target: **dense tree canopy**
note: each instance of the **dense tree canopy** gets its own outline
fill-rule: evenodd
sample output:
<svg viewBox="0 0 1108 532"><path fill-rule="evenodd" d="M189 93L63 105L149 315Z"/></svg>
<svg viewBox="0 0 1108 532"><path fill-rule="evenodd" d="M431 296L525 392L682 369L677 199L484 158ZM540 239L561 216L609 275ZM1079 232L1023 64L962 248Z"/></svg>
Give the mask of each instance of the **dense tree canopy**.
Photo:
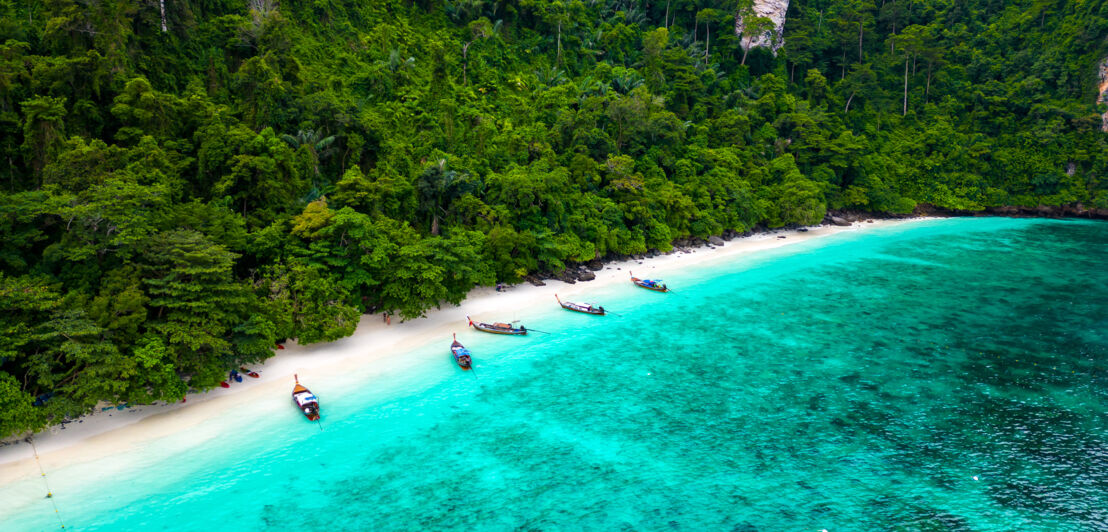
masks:
<svg viewBox="0 0 1108 532"><path fill-rule="evenodd" d="M410 318L443 303L458 303L470 288L612 255L671 249L673 240L755 228L818 223L830 207L906 213L922 202L953 209L1081 203L1108 209L1106 134L1100 131L1096 67L1108 50L1108 3L1068 1L792 0L780 52L742 46L769 21L749 16L747 36L734 34L734 18L749 9L750 0L522 0L234 1L0 1L0 436L38 427L91 410L96 404L169 400L217 384L228 369L269 357L276 340L327 341L351 334L362 312L388 310Z"/></svg>

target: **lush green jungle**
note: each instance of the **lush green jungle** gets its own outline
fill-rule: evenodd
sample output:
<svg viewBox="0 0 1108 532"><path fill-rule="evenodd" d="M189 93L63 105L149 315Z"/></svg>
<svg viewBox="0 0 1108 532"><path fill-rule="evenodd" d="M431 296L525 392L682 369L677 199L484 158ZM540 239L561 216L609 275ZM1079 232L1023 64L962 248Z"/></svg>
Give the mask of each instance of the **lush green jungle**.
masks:
<svg viewBox="0 0 1108 532"><path fill-rule="evenodd" d="M1088 0L792 0L780 51L742 46L773 23L752 13L749 0L454 0L285 0L0 0L0 416L0 436L40 428L109 403L172 401L217 384L230 368L268 358L277 341L323 342L350 335L362 313L388 311L410 318L438 305L459 302L471 288L610 256L670 249L674 240L821 221L830 207L904 214L921 202L952 209L1071 204L1108 207L1105 143L1097 104L1097 66L1108 50L1108 3ZM744 16L744 35L736 35L736 16Z"/></svg>

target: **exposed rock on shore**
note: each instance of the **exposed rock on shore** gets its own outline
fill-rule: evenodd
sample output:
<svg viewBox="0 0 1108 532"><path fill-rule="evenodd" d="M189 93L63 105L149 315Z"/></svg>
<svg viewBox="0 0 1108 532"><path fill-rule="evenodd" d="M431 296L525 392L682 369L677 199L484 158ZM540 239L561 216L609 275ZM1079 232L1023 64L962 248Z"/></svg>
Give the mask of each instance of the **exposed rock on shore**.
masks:
<svg viewBox="0 0 1108 532"><path fill-rule="evenodd" d="M924 216L998 216L1059 218L1064 217L1076 217L1108 220L1108 209L1088 208L1078 203L1072 205L1023 207L1015 206L997 206L978 211L965 211L945 209L928 204L919 204L912 213L887 213L847 210L828 210L821 225L849 226L855 223L873 223L874 219L900 219ZM659 255L658 251L652 250L644 254L625 256L616 255L590 261L582 264L570 265L560 273L543 273L529 275L523 280L537 286L545 286L544 279L557 279L570 284L595 280L597 275L593 272L602 270L607 262L632 259L639 260ZM761 225L741 234L730 230L719 236L710 236L707 240L695 237L675 240L672 244L675 252L690 252L695 248L704 246L717 247L734 238L749 236L756 233L776 233ZM805 232L807 228L791 225L784 228Z"/></svg>

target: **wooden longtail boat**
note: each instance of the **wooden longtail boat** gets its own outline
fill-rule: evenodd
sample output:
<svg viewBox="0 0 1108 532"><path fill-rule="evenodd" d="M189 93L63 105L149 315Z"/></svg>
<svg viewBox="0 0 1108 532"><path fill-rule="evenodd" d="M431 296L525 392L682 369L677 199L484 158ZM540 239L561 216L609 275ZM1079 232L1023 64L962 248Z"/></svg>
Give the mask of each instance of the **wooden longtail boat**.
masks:
<svg viewBox="0 0 1108 532"><path fill-rule="evenodd" d="M527 335L527 330L525 326L515 327L508 323L492 323L492 324L480 322L476 323L467 315L468 324L478 330L494 334L511 335Z"/></svg>
<svg viewBox="0 0 1108 532"><path fill-rule="evenodd" d="M472 361L470 351L457 341L455 333L450 349L453 356L457 364L464 370L469 370L472 366Z"/></svg>
<svg viewBox="0 0 1108 532"><path fill-rule="evenodd" d="M601 306L597 306L592 304L584 304L572 302L562 302L556 293L556 298L562 308L573 311L596 315L605 315L606 313L605 309Z"/></svg>
<svg viewBox="0 0 1108 532"><path fill-rule="evenodd" d="M297 375L293 375L296 382L292 394L293 401L310 421L318 421L320 417L318 399L312 392L305 387L299 384Z"/></svg>
<svg viewBox="0 0 1108 532"><path fill-rule="evenodd" d="M668 292L669 290L665 283L660 279L653 280L645 279L641 279L634 277L632 272L631 277L631 281L637 286L651 290L661 292Z"/></svg>

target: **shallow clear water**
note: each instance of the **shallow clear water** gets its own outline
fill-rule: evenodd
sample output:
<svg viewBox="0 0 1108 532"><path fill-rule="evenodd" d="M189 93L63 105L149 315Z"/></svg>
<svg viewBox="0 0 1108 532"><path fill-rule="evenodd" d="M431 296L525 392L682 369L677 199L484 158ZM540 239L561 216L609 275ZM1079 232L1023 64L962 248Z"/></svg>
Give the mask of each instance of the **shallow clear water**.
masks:
<svg viewBox="0 0 1108 532"><path fill-rule="evenodd" d="M458 338L475 352L476 378L452 366L447 339L411 355L411 367L385 377L350 377L341 383L308 383L324 402L324 432L309 424L281 396L266 415L228 431L228 417L193 429L210 437L196 448L165 441L126 455L49 473L67 527L79 530L291 529L318 530L457 528L497 530L605 529L748 530L1084 530L1108 527L1108 223L1011 219L955 219L923 222L841 235L668 276L674 294L656 294L627 285L602 289L593 297L621 316L592 317L546 308L524 316L527 325L556 333L519 338L460 333ZM0 490L0 499L16 504L2 519L16 530L57 529L57 521L35 478Z"/></svg>

